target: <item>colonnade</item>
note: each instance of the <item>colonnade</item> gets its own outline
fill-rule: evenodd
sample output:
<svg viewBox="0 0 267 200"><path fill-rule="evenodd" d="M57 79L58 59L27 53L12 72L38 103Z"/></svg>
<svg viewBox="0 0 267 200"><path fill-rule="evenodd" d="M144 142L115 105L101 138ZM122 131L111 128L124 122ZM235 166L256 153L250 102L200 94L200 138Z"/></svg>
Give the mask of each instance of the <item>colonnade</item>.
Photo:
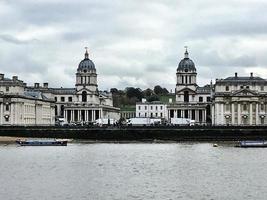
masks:
<svg viewBox="0 0 267 200"><path fill-rule="evenodd" d="M229 103L228 105L228 109L226 109L226 104L223 102L218 102L217 104L216 102L212 109L212 112L214 116L213 118L214 124L219 125L231 124L234 125L256 125L261 124L259 116L259 103L255 102L251 102L245 103L246 105L246 109L242 108L243 105L244 107L244 102L237 102ZM262 112L265 113L265 111Z"/></svg>
<svg viewBox="0 0 267 200"><path fill-rule="evenodd" d="M64 112L64 118L69 122L92 122L102 117L102 109L92 109L88 110L84 109L65 109Z"/></svg>
<svg viewBox="0 0 267 200"><path fill-rule="evenodd" d="M173 118L190 118L191 120L195 120L196 123L205 123L206 121L206 109L168 109L168 119ZM188 116L185 115L186 111ZM173 112L173 115L171 115L171 112ZM180 112L180 113L178 116L178 112Z"/></svg>

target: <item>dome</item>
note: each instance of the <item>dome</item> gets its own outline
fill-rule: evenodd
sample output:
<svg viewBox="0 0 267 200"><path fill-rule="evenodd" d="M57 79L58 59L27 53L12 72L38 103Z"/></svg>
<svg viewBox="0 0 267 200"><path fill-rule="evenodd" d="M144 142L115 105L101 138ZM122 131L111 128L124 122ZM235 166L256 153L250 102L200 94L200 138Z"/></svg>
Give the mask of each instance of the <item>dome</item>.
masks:
<svg viewBox="0 0 267 200"><path fill-rule="evenodd" d="M79 63L78 70L79 71L95 70L95 66L92 60L89 59L89 56L87 50L86 50L85 54L85 58Z"/></svg>
<svg viewBox="0 0 267 200"><path fill-rule="evenodd" d="M185 53L185 58L181 60L178 66L177 71L183 71L187 72L188 71L196 71L196 70L194 62L190 59L189 60L187 49Z"/></svg>

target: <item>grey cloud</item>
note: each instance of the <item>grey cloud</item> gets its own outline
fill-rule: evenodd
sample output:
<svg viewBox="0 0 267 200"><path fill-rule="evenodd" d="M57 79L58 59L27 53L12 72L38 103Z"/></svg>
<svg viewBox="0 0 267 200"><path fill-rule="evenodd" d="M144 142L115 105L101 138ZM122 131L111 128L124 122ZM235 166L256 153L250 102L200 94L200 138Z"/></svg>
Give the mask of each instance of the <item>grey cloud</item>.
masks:
<svg viewBox="0 0 267 200"><path fill-rule="evenodd" d="M16 45L23 44L29 44L31 43L39 41L36 39L26 40L22 40L15 37L11 35L5 34L0 34L0 39L9 43L18 44Z"/></svg>
<svg viewBox="0 0 267 200"><path fill-rule="evenodd" d="M200 83L209 83L210 78L230 76L233 70L243 73L249 67L267 66L267 61L264 51L267 47L259 49L245 49L252 47L247 42L259 44L259 40L265 40L267 35L267 17L264 13L266 4L261 1L245 2L241 0L217 2L213 0L194 1L186 0L177 1L167 0L144 1L118 0L111 1L81 0L73 1L53 0L24 0L18 1L10 0L5 2L9 9L5 12L0 12L0 25L2 29L0 36L0 41L2 48L0 62L1 70L9 72L22 74L31 73L36 74L52 84L61 83L70 88L75 80L75 71L80 60L83 59L82 48L88 45L92 53L92 59L95 63L100 76L110 79L115 78L111 85L106 81L102 81L100 87L104 88L116 86L122 88L131 84L135 83L137 87L152 87L158 83L170 89L171 86L175 87L175 75L177 66L184 53L184 46L189 45L190 55L197 67ZM48 28L55 31L39 38L39 34L28 35L29 40L21 40L20 34L27 30L41 30ZM243 51L231 54L227 48L231 45L235 48ZM57 79L50 73L55 73L55 68L57 73L62 73Z"/></svg>

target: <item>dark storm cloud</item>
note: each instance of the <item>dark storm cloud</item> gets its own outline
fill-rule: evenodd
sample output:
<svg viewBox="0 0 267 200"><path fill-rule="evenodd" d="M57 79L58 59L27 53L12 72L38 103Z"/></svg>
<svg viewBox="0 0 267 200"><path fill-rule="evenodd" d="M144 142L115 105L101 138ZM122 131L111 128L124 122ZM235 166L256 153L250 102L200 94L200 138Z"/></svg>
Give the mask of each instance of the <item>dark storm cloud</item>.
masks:
<svg viewBox="0 0 267 200"><path fill-rule="evenodd" d="M60 0L6 0L0 2L0 22L1 30L0 34L1 56L0 60L1 70L8 73L17 73L21 75L28 73L34 74L29 78L37 80L31 80L26 76L25 81L49 82L53 85L60 84L67 87L73 87L75 72L78 64L83 57L84 47L89 45L90 57L95 63L99 76L100 88L116 87L123 88L129 85L146 88L159 84L175 88L175 74L179 61L183 58L184 46L189 46L190 58L194 59L198 72L198 79L201 85L209 83L210 78L219 78L231 75L233 70L242 73L247 73L247 70L257 69L263 77L267 75L263 68L267 65L266 53L267 49L267 16L265 10L267 3L259 0L252 1L244 0L226 0L222 2L211 0L196 1L190 0L181 0L177 1L167 0L144 1L118 0L111 1L81 0L72 1ZM18 61L14 65L14 55ZM53 74L60 74L56 78Z"/></svg>

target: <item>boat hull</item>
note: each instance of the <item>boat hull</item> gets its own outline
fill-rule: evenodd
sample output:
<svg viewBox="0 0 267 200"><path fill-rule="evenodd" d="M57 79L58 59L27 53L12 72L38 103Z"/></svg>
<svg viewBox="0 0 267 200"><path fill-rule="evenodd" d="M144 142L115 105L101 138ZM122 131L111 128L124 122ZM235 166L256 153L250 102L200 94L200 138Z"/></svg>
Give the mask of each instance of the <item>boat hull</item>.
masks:
<svg viewBox="0 0 267 200"><path fill-rule="evenodd" d="M67 146L67 142L69 142L64 140L65 141L22 141L18 140L15 142L21 146Z"/></svg>
<svg viewBox="0 0 267 200"><path fill-rule="evenodd" d="M236 146L236 147L245 148L267 148L267 142L263 141L240 141Z"/></svg>

